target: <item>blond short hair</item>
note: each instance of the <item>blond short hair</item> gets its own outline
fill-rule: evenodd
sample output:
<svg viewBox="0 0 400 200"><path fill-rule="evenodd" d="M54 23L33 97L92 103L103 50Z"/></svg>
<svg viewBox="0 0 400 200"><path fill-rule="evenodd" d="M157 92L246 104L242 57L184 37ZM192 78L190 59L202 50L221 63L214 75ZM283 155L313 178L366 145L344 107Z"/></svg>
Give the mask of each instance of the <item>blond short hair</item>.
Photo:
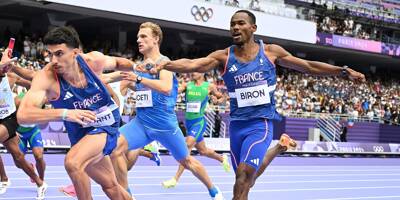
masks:
<svg viewBox="0 0 400 200"><path fill-rule="evenodd" d="M140 29L144 28L148 28L151 29L153 36L155 36L159 37L158 45L160 46L162 42L163 38L163 34L161 29L159 25L155 23L151 22L145 22L140 25Z"/></svg>

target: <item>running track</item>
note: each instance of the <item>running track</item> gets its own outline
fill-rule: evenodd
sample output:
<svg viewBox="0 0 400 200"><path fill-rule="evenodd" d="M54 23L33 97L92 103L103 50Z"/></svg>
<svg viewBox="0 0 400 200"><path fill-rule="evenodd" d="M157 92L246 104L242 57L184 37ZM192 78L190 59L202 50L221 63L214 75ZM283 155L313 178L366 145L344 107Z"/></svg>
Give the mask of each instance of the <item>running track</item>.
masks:
<svg viewBox="0 0 400 200"><path fill-rule="evenodd" d="M376 199L400 199L400 159L392 158L338 158L330 157L326 158L288 157L277 157L264 175L259 178L255 186L250 192L249 200L300 200L304 199L315 200L323 200ZM163 162L161 167L154 166L153 162L141 157L133 170L129 172L129 179L130 187L138 200L188 200L199 200L210 199L207 191L203 185L188 172L184 173L176 188L172 189L165 189L161 187L161 182L172 177L176 169L176 163L171 156L162 156ZM14 166L8 154L2 154L8 176L12 183L6 194L0 195L0 199L8 200L19 199L33 199L36 195L36 186L30 182L25 174ZM45 181L50 185L46 195L46 199L73 199L58 192L58 187L71 183L62 165L64 154L46 154L45 159L48 164ZM206 166L207 170L213 181L224 193L226 199L231 199L234 180L234 172L226 173L217 162L204 157L198 157ZM92 184L92 193L95 200L108 199L97 184ZM28 159L32 161L32 156L28 154Z"/></svg>

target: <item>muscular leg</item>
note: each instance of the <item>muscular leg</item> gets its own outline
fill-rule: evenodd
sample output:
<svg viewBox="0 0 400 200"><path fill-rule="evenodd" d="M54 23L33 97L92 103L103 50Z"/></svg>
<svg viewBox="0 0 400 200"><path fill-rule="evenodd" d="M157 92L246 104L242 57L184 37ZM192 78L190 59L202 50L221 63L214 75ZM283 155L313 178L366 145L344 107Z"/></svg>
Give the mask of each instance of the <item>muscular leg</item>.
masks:
<svg viewBox="0 0 400 200"><path fill-rule="evenodd" d="M3 182L7 182L8 180L8 178L6 174L3 161L0 155L0 181Z"/></svg>
<svg viewBox="0 0 400 200"><path fill-rule="evenodd" d="M141 152L145 150L139 149L135 149L137 150L133 150L129 151L126 153L125 154L127 161L127 170L130 171L135 164L139 156L140 155L145 153Z"/></svg>
<svg viewBox="0 0 400 200"><path fill-rule="evenodd" d="M79 142L72 147L66 156L65 161L65 167L75 187L78 199L88 200L92 199L91 194L90 185L90 181L86 173L86 167L90 164L94 164L100 161L104 158L103 152L103 148L106 143L106 139L107 135L104 133L100 134L92 135L87 135L82 138ZM123 195L119 189L116 193L112 193L113 196L108 197L112 199L117 199ZM108 183L100 182L99 183L102 187Z"/></svg>
<svg viewBox="0 0 400 200"><path fill-rule="evenodd" d="M257 172L256 176L251 186L252 187L253 187L257 178L264 173L265 170L276 156L286 151L290 148L295 148L297 145L295 141L285 134L281 136L279 143L274 146L274 147L268 150L263 159L263 160L262 164Z"/></svg>
<svg viewBox="0 0 400 200"><path fill-rule="evenodd" d="M190 156L186 145L185 140L181 131L178 127L174 132L164 133L154 133L153 137L159 141L162 145L168 149L176 160L186 169L190 170L209 190L214 188L210 178L207 173L203 165L197 160L194 157Z"/></svg>
<svg viewBox="0 0 400 200"><path fill-rule="evenodd" d="M257 179L265 170L268 165L269 167L269 165L276 156L286 151L287 149L287 148L279 144L277 144L272 148L268 150L264 157L262 164L257 172L255 179Z"/></svg>
<svg viewBox="0 0 400 200"><path fill-rule="evenodd" d="M193 148L195 144L195 138L190 136L187 136L186 139L186 143L189 151L190 153ZM178 182L185 169L184 166L180 165L179 164L178 170L175 175L174 177L176 181L177 182Z"/></svg>
<svg viewBox="0 0 400 200"><path fill-rule="evenodd" d="M207 189L211 189L213 186L213 185L210 178L207 173L203 165L197 160L193 157L191 156L187 156L187 157L183 159L178 161L184 168L191 171L193 175L197 177L207 188Z"/></svg>
<svg viewBox="0 0 400 200"><path fill-rule="evenodd" d="M128 182L127 178L128 170L128 165L127 167L128 160L126 156L126 152L128 151L128 145L127 141L123 135L119 135L121 136L118 139L118 141L117 148L112 152L111 157L112 162L116 177L118 182L124 189L128 189Z"/></svg>
<svg viewBox="0 0 400 200"><path fill-rule="evenodd" d="M204 140L196 144L195 145L196 149L199 151L200 155L204 156L217 160L222 163L223 161L223 156L217 153L212 149L206 147Z"/></svg>
<svg viewBox="0 0 400 200"><path fill-rule="evenodd" d="M2 143L9 137L8 130L4 125L0 124L0 140Z"/></svg>
<svg viewBox="0 0 400 200"><path fill-rule="evenodd" d="M247 200L248 198L248 194L252 183L255 177L256 173L255 168L244 163L240 163L237 169L236 174L236 180L234 186L234 195L233 200Z"/></svg>
<svg viewBox="0 0 400 200"><path fill-rule="evenodd" d="M128 200L132 199L128 193L122 186L118 184L113 168L111 160L109 156L105 156L99 161L95 163L91 163L87 166L85 171L86 171L91 178L96 182L101 185L102 189L110 199L115 200Z"/></svg>
<svg viewBox="0 0 400 200"><path fill-rule="evenodd" d="M154 157L152 153L148 151L143 149L139 149L139 156L142 156L150 159Z"/></svg>
<svg viewBox="0 0 400 200"><path fill-rule="evenodd" d="M46 164L43 158L43 148L41 147L35 147L32 149L34 156L34 157L36 161L36 168L38 172L39 176L42 180L44 180L44 176L45 172Z"/></svg>
<svg viewBox="0 0 400 200"><path fill-rule="evenodd" d="M21 151L19 147L19 137L16 136L4 143L4 145L9 152L10 152L17 167L22 169L31 179L35 181L36 185L39 187L43 185L43 180L39 178L36 174L34 169L31 164L26 161L24 155Z"/></svg>

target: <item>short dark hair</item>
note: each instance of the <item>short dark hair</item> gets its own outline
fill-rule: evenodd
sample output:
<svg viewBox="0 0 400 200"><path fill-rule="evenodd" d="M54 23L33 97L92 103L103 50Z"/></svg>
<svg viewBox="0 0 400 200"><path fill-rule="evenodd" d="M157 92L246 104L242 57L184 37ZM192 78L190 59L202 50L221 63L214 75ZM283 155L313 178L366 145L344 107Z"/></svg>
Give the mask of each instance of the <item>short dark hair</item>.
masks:
<svg viewBox="0 0 400 200"><path fill-rule="evenodd" d="M255 15L251 12L247 10L239 10L235 12L235 14L240 13L245 13L249 16L251 21L249 22L252 24L256 24L256 19Z"/></svg>
<svg viewBox="0 0 400 200"><path fill-rule="evenodd" d="M56 45L65 43L68 47L75 48L79 48L80 42L79 36L75 29L73 27L69 26L64 26L62 27L57 27L50 30L45 36L43 40L44 44L47 45Z"/></svg>

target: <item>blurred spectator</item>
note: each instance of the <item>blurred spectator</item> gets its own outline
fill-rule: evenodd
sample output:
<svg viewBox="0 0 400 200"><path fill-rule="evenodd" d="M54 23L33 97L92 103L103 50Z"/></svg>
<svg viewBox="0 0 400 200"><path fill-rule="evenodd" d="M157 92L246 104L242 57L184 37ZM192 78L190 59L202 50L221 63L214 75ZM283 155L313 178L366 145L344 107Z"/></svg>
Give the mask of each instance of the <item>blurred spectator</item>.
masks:
<svg viewBox="0 0 400 200"><path fill-rule="evenodd" d="M25 58L26 57L30 57L31 49L31 43L28 36L25 36L25 39L23 43L24 51Z"/></svg>

